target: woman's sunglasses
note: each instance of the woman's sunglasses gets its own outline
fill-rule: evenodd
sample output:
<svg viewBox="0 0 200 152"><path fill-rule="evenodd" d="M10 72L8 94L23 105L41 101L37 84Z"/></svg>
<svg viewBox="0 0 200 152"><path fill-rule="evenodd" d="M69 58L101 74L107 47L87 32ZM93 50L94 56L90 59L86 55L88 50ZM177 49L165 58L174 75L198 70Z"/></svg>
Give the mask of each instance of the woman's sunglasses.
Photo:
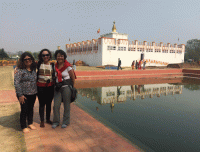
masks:
<svg viewBox="0 0 200 152"><path fill-rule="evenodd" d="M33 59L30 58L26 58L28 59L22 59L25 61L31 61Z"/></svg>
<svg viewBox="0 0 200 152"><path fill-rule="evenodd" d="M48 56L47 57L51 55L48 54L42 54L42 57Z"/></svg>

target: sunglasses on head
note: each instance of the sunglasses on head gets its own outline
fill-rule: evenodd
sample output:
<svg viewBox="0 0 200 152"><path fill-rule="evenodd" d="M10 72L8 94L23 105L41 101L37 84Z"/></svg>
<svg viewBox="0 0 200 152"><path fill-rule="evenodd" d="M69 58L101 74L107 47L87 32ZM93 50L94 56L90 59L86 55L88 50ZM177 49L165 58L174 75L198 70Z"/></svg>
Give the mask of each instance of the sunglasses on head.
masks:
<svg viewBox="0 0 200 152"><path fill-rule="evenodd" d="M48 54L42 54L42 57L48 56L47 57L51 55Z"/></svg>
<svg viewBox="0 0 200 152"><path fill-rule="evenodd" d="M31 61L33 59L30 58L26 58L28 59L22 59L25 61Z"/></svg>

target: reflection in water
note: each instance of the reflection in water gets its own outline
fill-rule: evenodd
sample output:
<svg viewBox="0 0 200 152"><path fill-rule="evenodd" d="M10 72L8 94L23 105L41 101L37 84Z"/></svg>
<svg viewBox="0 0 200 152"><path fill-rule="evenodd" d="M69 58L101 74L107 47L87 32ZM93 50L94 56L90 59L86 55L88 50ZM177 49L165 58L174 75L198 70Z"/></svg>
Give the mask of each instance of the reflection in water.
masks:
<svg viewBox="0 0 200 152"><path fill-rule="evenodd" d="M185 88L189 90L200 90L200 85L194 84L188 84L184 85L184 89Z"/></svg>
<svg viewBox="0 0 200 152"><path fill-rule="evenodd" d="M193 90L191 91L196 90L200 90L200 79L198 78L194 79L188 78L183 78L182 83L184 84L184 88L188 89L189 90Z"/></svg>
<svg viewBox="0 0 200 152"><path fill-rule="evenodd" d="M148 151L162 152L169 151L188 151L193 152L200 151L199 142L200 144L200 119L199 110L200 106L199 97L200 91L189 91L181 84L167 84L154 84L140 85L118 86L95 88L90 88L78 89L78 96L76 104L91 114L102 122L128 139L132 142Z"/></svg>
<svg viewBox="0 0 200 152"><path fill-rule="evenodd" d="M113 113L114 104L125 102L127 99L128 98L132 100L136 100L138 98L142 99L149 98L164 96L178 94L182 94L182 85L161 84L148 84L146 85L141 85L121 86L104 87L100 88L88 88L78 89L78 93L82 95L83 96L87 96L85 97L90 98L94 101L98 101L96 102L102 105L109 104L110 104L111 110ZM97 106L97 111L99 110Z"/></svg>

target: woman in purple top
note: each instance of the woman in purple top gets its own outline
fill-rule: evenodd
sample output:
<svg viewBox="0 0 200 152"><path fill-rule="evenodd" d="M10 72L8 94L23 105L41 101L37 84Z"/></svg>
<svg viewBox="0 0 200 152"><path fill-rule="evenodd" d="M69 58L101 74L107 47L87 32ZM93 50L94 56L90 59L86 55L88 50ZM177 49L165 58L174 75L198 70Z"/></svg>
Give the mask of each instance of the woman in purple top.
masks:
<svg viewBox="0 0 200 152"><path fill-rule="evenodd" d="M37 128L33 125L33 109L36 97L37 91L37 87L36 82L37 78L36 69L36 64L33 57L30 53L26 52L22 54L20 58L17 66L18 70L19 71L15 73L14 78L14 83L17 97L20 103L21 109L20 117L20 121L21 127L24 133L26 133L30 132L29 128L33 130ZM27 120L28 122L28 128L27 127Z"/></svg>

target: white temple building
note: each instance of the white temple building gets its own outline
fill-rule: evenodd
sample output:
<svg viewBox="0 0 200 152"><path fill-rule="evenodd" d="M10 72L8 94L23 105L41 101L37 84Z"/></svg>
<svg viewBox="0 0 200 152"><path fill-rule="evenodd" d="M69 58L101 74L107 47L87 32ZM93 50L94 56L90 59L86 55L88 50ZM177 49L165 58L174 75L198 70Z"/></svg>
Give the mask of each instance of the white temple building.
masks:
<svg viewBox="0 0 200 152"><path fill-rule="evenodd" d="M68 57L68 61L71 62L74 60L76 61L80 60L91 66L118 65L118 59L120 58L122 63L121 66L124 67L131 66L133 60L137 61L141 60L146 62L146 66L166 66L169 64L184 63L184 58L185 46L184 44L178 45L177 44L171 45L170 43L164 44L161 42L157 44L156 42L148 43L146 41L140 42L137 41L139 40L131 41L128 40L128 34L120 33L116 32L116 27L114 22L111 33L104 34L100 36L100 38L75 43L71 44L66 44L66 49Z"/></svg>

